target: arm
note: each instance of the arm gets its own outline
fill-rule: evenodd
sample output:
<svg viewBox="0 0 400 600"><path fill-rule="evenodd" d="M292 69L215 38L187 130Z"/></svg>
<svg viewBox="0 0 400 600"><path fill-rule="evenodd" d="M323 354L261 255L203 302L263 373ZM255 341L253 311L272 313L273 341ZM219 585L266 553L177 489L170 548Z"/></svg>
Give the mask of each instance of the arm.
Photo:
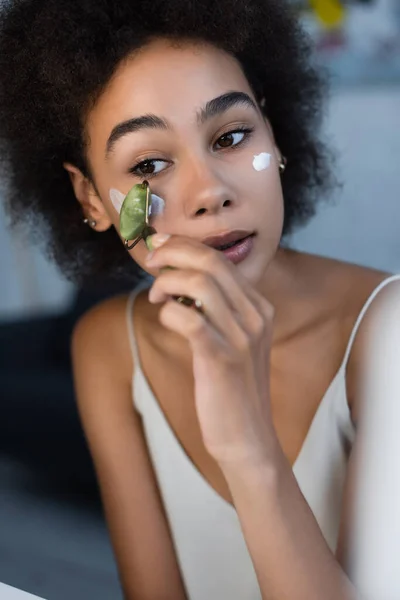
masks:
<svg viewBox="0 0 400 600"><path fill-rule="evenodd" d="M383 446L388 435L397 440L400 421L396 400L400 396L399 361L400 335L400 285L396 283L383 290L368 311L357 334L355 368L355 392L352 405L353 419L357 425L364 413L368 416L366 426L357 427L357 436L350 455L343 499L342 513L336 557L332 554L307 503L300 490L289 464L282 452L278 440L274 439L265 464L245 469L232 465L221 465L231 491L260 584L264 600L351 600L365 598L398 598L393 586L389 591L388 576L396 573L394 561L399 552L383 557L381 544L374 544L378 531L386 536L385 543L393 548L399 535L395 506L399 501L398 469L391 469L392 478L385 476L388 463L397 463L398 456L384 456L375 468L378 449ZM383 414L376 412L391 407L392 427L381 426ZM374 489L373 472L379 485L379 491L372 495ZM355 524L362 528L354 541ZM391 526L382 531L382 518L387 525L391 519ZM382 496L386 507L391 509L382 514ZM370 443L373 438L376 444L375 451ZM358 572L353 573L353 560ZM346 574L351 573L352 582Z"/></svg>
<svg viewBox="0 0 400 600"><path fill-rule="evenodd" d="M118 297L101 304L90 311L79 321L74 331L72 341L72 354L75 386L79 413L96 471L105 515L126 600L185 600L186 597L169 530L141 428L140 419L134 408L130 383L133 369L125 321L126 297Z"/></svg>
<svg viewBox="0 0 400 600"><path fill-rule="evenodd" d="M249 551L251 555L261 589L263 600L354 600L358 597L355 589L328 546L310 508L301 492L290 466L282 452L277 441L276 451L267 464L239 469L231 465L223 468L242 527Z"/></svg>
<svg viewBox="0 0 400 600"><path fill-rule="evenodd" d="M348 551L353 579L358 590L369 599L397 600L400 596L400 578L398 566L400 551L400 521L399 517L400 495L399 457L400 453L400 403L400 280L387 286L379 295L378 300L365 322L356 385L356 407L359 413L358 455L356 461L357 484L354 491L354 513L352 518L353 540Z"/></svg>

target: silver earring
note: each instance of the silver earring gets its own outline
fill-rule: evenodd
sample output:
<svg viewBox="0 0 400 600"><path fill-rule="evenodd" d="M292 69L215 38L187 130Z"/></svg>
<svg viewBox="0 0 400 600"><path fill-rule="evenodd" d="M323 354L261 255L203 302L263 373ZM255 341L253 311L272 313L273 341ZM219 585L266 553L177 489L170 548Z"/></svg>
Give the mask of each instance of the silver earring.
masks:
<svg viewBox="0 0 400 600"><path fill-rule="evenodd" d="M286 168L287 164L287 160L286 158L282 156L281 159L279 166L279 170L281 175L283 174Z"/></svg>
<svg viewBox="0 0 400 600"><path fill-rule="evenodd" d="M86 218L83 220L84 224L88 224L89 226L93 228L96 227L97 223L95 220L90 220L87 218Z"/></svg>

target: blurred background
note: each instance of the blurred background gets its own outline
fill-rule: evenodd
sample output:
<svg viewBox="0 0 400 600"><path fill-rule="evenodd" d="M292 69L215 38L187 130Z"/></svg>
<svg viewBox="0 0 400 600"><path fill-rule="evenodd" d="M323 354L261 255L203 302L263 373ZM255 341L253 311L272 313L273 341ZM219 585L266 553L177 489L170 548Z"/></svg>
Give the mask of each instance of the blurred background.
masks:
<svg viewBox="0 0 400 600"><path fill-rule="evenodd" d="M104 281L101 287L77 289L64 280L38 249L33 248L8 230L6 217L0 205L0 556L0 581L51 600L118 599L122 597L90 459L76 413L69 353L70 335L75 322L88 308L106 297L128 289L127 283L114 284ZM342 184L330 201L320 206L318 214L308 226L291 237L290 244L294 248L392 272L400 271L400 0L293 0L296 10L315 40L316 59L330 70L332 81L331 99L327 107L324 134L338 151L337 175Z"/></svg>

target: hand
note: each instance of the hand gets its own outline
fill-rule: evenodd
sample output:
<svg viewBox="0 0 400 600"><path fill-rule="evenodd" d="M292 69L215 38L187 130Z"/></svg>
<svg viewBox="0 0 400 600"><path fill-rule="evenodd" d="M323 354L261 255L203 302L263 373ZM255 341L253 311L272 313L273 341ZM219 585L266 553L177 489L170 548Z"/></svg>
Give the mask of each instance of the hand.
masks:
<svg viewBox="0 0 400 600"><path fill-rule="evenodd" d="M221 466L227 463L258 464L268 459L272 442L276 439L271 417L269 392L270 352L274 311L272 305L253 288L235 265L220 252L193 239L181 236L171 236L162 246L155 250L151 259L145 264L152 269L161 269L167 265L175 267L158 275L149 292L149 301L153 303L165 302L159 313L160 322L168 329L180 334L189 342L193 355L193 366L195 403L204 443L208 451ZM172 296L181 295L202 300L205 310L205 315L172 300ZM153 236L155 247L158 236Z"/></svg>

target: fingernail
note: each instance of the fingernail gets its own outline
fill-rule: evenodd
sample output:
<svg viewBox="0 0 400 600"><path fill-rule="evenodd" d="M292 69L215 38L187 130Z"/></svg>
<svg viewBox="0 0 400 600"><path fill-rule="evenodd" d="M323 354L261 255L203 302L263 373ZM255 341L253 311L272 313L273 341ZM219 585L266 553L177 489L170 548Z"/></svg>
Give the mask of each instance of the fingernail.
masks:
<svg viewBox="0 0 400 600"><path fill-rule="evenodd" d="M158 234L154 234L148 238L148 247L151 251L160 247L171 237L169 234L165 234L157 233Z"/></svg>
<svg viewBox="0 0 400 600"><path fill-rule="evenodd" d="M154 252L150 252L146 257L145 262L146 260L146 263L150 262L154 254Z"/></svg>

